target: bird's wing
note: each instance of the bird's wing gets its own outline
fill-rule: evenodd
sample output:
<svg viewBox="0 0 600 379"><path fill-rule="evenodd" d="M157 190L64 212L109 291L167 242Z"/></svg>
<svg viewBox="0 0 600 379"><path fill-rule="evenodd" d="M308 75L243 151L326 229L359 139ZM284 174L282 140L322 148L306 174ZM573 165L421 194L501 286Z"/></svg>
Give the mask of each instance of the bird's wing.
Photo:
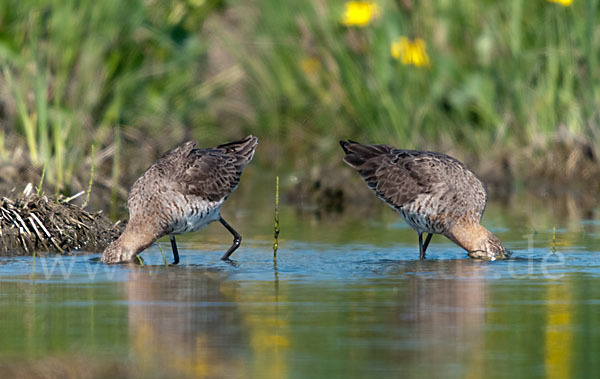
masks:
<svg viewBox="0 0 600 379"><path fill-rule="evenodd" d="M446 158L433 153L416 151L392 149L387 153L372 157L364 161L357 169L370 188L374 190L380 198L397 207L403 206L413 201L420 195L434 195L439 196L452 190L445 171Z"/></svg>
<svg viewBox="0 0 600 379"><path fill-rule="evenodd" d="M180 191L184 194L194 195L212 201L218 201L229 196L239 183L241 174L244 167L239 165L234 155L225 153L222 149L196 149L192 150L186 164L177 177L175 182L180 186Z"/></svg>

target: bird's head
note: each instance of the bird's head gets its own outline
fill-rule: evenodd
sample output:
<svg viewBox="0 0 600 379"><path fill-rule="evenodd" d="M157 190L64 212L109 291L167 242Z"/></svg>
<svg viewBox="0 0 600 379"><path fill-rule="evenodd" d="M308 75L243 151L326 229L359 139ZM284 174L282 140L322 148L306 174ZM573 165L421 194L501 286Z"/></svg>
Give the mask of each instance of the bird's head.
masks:
<svg viewBox="0 0 600 379"><path fill-rule="evenodd" d="M475 221L471 221L454 224L446 236L453 241L466 250L471 258L484 259L491 260L507 258L509 254L499 239L492 233Z"/></svg>
<svg viewBox="0 0 600 379"><path fill-rule="evenodd" d="M469 257L479 259L485 259L490 260L503 259L509 257L510 253L506 250L499 239L495 235L488 231L489 235L485 238L480 241L476 248L468 251Z"/></svg>
<svg viewBox="0 0 600 379"><path fill-rule="evenodd" d="M124 244L122 239L120 238L111 243L104 251L102 255L101 262L109 264L119 263L134 262L137 254L136 250L129 248Z"/></svg>

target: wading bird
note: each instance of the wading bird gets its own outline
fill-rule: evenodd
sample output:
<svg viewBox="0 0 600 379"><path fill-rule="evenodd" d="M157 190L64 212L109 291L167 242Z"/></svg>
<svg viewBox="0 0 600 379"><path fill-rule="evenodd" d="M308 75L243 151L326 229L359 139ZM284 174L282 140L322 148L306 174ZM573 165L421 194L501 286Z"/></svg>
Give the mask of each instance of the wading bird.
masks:
<svg viewBox="0 0 600 379"><path fill-rule="evenodd" d="M413 229L418 233L420 258L424 260L426 251L433 234L442 234L467 251L470 257L494 260L507 257L507 252L498 238L479 224L487 202L487 193L481 180L461 162L449 156L433 152L397 149L386 145L366 145L350 141L339 141L345 153L344 161L359 172L360 176L367 182L369 188L375 191L378 197L394 208ZM427 237L423 243L423 233L427 233Z"/></svg>
<svg viewBox="0 0 600 379"><path fill-rule="evenodd" d="M180 262L174 235L196 231L217 219L234 237L233 243L221 259L226 261L241 244L241 236L223 218L220 213L221 206L238 185L243 170L253 158L258 141L253 135L238 141L220 145L215 148L195 149L195 142L187 142L167 152L148 168L133 185L128 196L129 221L122 235L104 250L101 260L106 263L131 262L157 239L169 234L174 257L174 263Z"/></svg>

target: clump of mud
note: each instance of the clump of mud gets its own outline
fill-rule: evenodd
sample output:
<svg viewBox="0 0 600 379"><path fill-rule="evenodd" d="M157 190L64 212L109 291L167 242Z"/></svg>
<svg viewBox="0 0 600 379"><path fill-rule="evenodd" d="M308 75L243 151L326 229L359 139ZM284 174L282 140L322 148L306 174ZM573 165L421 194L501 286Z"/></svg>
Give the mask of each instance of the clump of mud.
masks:
<svg viewBox="0 0 600 379"><path fill-rule="evenodd" d="M26 190L23 194L14 199L3 197L0 202L0 255L30 255L45 252L67 254L79 250L87 252L99 252L104 250L107 245L119 236L125 226L123 222L112 223L109 219L100 212L91 213L74 204L69 203L73 198L41 196Z"/></svg>

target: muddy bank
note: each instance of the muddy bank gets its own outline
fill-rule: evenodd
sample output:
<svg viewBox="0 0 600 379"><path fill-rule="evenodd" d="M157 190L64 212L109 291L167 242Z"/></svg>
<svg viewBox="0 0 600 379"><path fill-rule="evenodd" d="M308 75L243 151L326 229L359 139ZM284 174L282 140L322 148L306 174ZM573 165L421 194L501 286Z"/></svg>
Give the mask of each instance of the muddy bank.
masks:
<svg viewBox="0 0 600 379"><path fill-rule="evenodd" d="M57 197L40 196L29 189L15 198L3 197L0 201L0 255L6 256L15 255L30 255L34 253L52 253L69 254L76 251L95 252L102 252L106 246L120 235L124 226L123 222L112 223L102 212L89 212L74 204L69 203L70 199L61 196Z"/></svg>
<svg viewBox="0 0 600 379"><path fill-rule="evenodd" d="M495 144L484 154L471 153L459 148L453 141L439 142L422 149L441 152L455 157L463 162L480 177L487 187L490 201L508 202L514 194L529 193L549 200L568 197L580 208L592 208L598 205L597 195L600 191L600 166L597 154L589 142L558 134L550 143L537 146L525 146L520 148ZM289 204L301 210L308 210L320 213L341 213L350 208L367 216L371 213L378 200L354 171L342 162L342 152L338 145L322 147L313 146L308 143L289 150L270 139L260 142L259 151L249 170L261 171L263 177L274 178L277 171L281 177L281 197ZM94 160L96 169L94 174L92 191L88 208L102 210L113 218L127 216L127 190L138 176L170 146L165 142L143 139L141 135L130 132L124 133L120 169L116 183L111 176L113 150L109 147L98 151ZM39 183L43 167L36 167L29 162L25 150L17 148L4 160L0 162L0 196L15 198L14 194L28 183ZM87 189L91 159L87 157L79 173L74 178L65 193L74 193ZM252 179L249 171L244 176L237 192L252 191ZM47 178L44 190L56 192ZM72 200L71 204L82 205L83 197ZM274 169L273 165L287 168L281 171Z"/></svg>
<svg viewBox="0 0 600 379"><path fill-rule="evenodd" d="M596 155L590 145L581 141L574 141L559 140L550 146L540 150L530 149L513 154L497 149L492 149L484 158L449 149L430 149L444 152L461 160L483 181L487 189L489 201L508 203L513 195L527 193L549 201L566 198L577 207L584 209L596 208L600 203L598 196L600 192L600 165ZM372 209L379 201L354 170L342 163L340 156L331 159L327 162L296 172L293 185L285 192L287 201L300 207L323 213L335 212L340 213L349 208L354 212L370 213Z"/></svg>
<svg viewBox="0 0 600 379"><path fill-rule="evenodd" d="M4 359L0 360L0 377L7 378L23 378L52 379L56 378L67 379L84 378L88 379L99 378L123 378L132 377L134 372L132 365L127 362L123 362L104 356L91 356L81 353L59 353L61 354L47 355L35 360L29 359Z"/></svg>

